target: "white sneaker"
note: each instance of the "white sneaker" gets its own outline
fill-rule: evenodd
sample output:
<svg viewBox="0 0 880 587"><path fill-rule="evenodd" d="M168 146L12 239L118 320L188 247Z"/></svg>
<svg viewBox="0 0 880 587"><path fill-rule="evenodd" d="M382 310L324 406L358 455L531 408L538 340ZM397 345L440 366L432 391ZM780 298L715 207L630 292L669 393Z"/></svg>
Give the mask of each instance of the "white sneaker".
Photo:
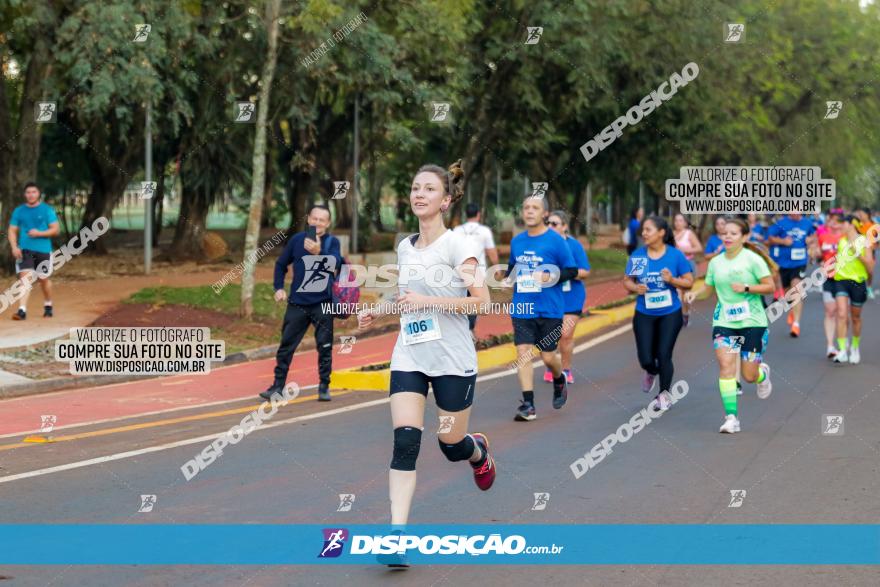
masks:
<svg viewBox="0 0 880 587"><path fill-rule="evenodd" d="M827 358L832 359L836 356L838 352L836 348L833 346L829 345L826 350L826 352Z"/></svg>
<svg viewBox="0 0 880 587"><path fill-rule="evenodd" d="M839 350L833 361L836 363L846 363L849 361L848 354L846 350Z"/></svg>
<svg viewBox="0 0 880 587"><path fill-rule="evenodd" d="M672 403L667 392L663 391L648 405L654 411L660 411L664 412L668 410L672 407Z"/></svg>
<svg viewBox="0 0 880 587"><path fill-rule="evenodd" d="M858 364L860 361L860 353L858 348L853 348L850 350L849 361L852 364Z"/></svg>
<svg viewBox="0 0 880 587"><path fill-rule="evenodd" d="M772 389L772 383L770 379L770 366L766 363L762 362L759 366L759 369L764 372L765 378L763 382L757 384L757 396L761 399L765 399L770 396Z"/></svg>
<svg viewBox="0 0 880 587"><path fill-rule="evenodd" d="M733 433L740 432L740 422L734 414L728 414L719 430L720 433Z"/></svg>

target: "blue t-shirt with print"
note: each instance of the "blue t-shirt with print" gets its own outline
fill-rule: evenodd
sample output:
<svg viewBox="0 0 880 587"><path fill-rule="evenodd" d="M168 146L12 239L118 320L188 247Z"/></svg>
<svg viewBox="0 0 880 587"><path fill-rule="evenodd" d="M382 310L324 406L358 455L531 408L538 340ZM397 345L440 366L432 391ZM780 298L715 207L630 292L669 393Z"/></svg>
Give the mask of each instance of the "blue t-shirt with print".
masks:
<svg viewBox="0 0 880 587"><path fill-rule="evenodd" d="M522 232L512 239L510 247L510 276L514 283L514 291L512 300L514 307L510 315L516 318L562 318L564 314L564 303L562 285L558 280L559 269L576 266L570 250L561 236L551 229L547 229L539 236L529 236L528 232ZM556 275L558 281L552 286L544 286L532 279L532 273L540 266L547 271ZM534 312L524 312L529 306Z"/></svg>
<svg viewBox="0 0 880 587"><path fill-rule="evenodd" d="M775 244L769 245L771 257L781 268L790 268L806 266L808 259L806 238L816 232L813 223L808 217L795 220L787 216L782 218L769 228L767 237L792 238L792 246L787 246Z"/></svg>
<svg viewBox="0 0 880 587"><path fill-rule="evenodd" d="M626 275L632 278L638 283L647 285L648 290L646 294L637 296L636 311L644 314L656 316L668 314L677 311L681 308L681 303L676 289L662 279L661 272L664 268L669 269L673 277L679 277L692 272L691 265L681 251L671 246L667 245L663 256L657 259L653 259L648 256L647 247L641 247L635 250L628 260L626 268Z"/></svg>
<svg viewBox="0 0 880 587"><path fill-rule="evenodd" d="M716 234L712 234L708 239L705 248L705 253L709 254L713 254L723 252L724 247L722 239Z"/></svg>
<svg viewBox="0 0 880 587"><path fill-rule="evenodd" d="M52 253L52 243L50 237L32 237L27 234L29 230L34 229L44 231L48 229L50 224L59 221L53 208L44 202L40 202L37 206L30 207L26 204L22 204L15 208L11 216L10 225L19 227L19 237L18 246L22 249L48 254Z"/></svg>
<svg viewBox="0 0 880 587"><path fill-rule="evenodd" d="M575 278L562 284L562 288L564 303L564 312L568 313L582 311L584 303L586 299L586 292L584 284L581 279ZM578 269L590 270L589 260L583 246L576 238L568 237L566 241L571 251L575 264Z"/></svg>

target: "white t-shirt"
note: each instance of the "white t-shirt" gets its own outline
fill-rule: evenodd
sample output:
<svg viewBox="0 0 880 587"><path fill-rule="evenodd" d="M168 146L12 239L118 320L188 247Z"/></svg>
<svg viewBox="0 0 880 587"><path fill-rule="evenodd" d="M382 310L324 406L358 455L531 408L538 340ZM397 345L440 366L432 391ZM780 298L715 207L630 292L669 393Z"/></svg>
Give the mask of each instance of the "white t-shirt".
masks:
<svg viewBox="0 0 880 587"><path fill-rule="evenodd" d="M486 260L485 249L496 248L491 230L486 226L474 221L469 221L454 228L455 233L463 234L472 239L479 249L477 257L478 264L485 269L486 267Z"/></svg>
<svg viewBox="0 0 880 587"><path fill-rule="evenodd" d="M395 371L421 372L429 376L453 375L468 376L477 373L477 357L467 317L464 313L440 312L426 309L423 314L401 316L401 330L392 354L390 369ZM426 248L416 249L408 236L397 247L399 272L399 294L408 289L414 293L436 297L462 298L468 295L467 289L459 278L441 281L441 275L458 275L453 271L466 260L477 257L476 246L470 239L449 229ZM421 276L406 268L424 268Z"/></svg>

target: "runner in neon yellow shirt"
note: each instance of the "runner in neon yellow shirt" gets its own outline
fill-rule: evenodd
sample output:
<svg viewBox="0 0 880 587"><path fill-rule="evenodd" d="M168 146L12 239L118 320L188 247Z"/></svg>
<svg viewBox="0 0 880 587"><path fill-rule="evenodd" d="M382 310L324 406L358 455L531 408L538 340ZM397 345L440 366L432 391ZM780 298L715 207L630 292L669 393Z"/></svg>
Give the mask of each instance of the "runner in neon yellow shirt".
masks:
<svg viewBox="0 0 880 587"><path fill-rule="evenodd" d="M764 400L771 394L770 366L762 360L768 341L768 321L760 295L774 293L773 271L777 269L774 263L764 252L749 241L749 225L741 219L727 220L722 237L725 250L710 261L705 279L705 285L698 290L687 293L686 297L692 302L704 291L716 294L718 299L713 316L713 345L719 366L719 388L726 415L719 431L723 433L738 433L741 428L737 415L737 381L736 377L738 354L742 361L741 371L744 381L757 383L757 396Z"/></svg>
<svg viewBox="0 0 880 587"><path fill-rule="evenodd" d="M841 225L844 236L840 238L834 267L835 297L837 308L837 340L839 351L834 359L835 363L845 363L858 364L860 360L859 346L862 322L861 317L862 307L868 297L867 289L874 265L872 246L867 246L868 240L857 231L855 216L846 216ZM848 317L852 324L852 341L847 350L847 327Z"/></svg>

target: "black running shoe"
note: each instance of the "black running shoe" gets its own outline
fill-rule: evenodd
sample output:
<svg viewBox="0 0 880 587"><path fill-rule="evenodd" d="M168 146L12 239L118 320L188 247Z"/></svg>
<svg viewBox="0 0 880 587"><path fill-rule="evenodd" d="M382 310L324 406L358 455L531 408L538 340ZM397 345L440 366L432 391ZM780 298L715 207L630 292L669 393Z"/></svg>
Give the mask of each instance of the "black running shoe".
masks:
<svg viewBox="0 0 880 587"><path fill-rule="evenodd" d="M26 311L20 308L19 308L17 312L16 313L12 315L12 320L25 320L26 318Z"/></svg>
<svg viewBox="0 0 880 587"><path fill-rule="evenodd" d="M530 403L525 401L521 401L521 404L517 410L514 420L517 421L531 421L536 419L536 413L534 405Z"/></svg>
<svg viewBox="0 0 880 587"><path fill-rule="evenodd" d="M43 316L44 318L49 317L49 318L53 317L53 306L49 305L45 305L44 307L44 311Z"/></svg>
<svg viewBox="0 0 880 587"><path fill-rule="evenodd" d="M318 391L318 401L331 401L331 398L329 390L329 384L320 383Z"/></svg>
<svg viewBox="0 0 880 587"><path fill-rule="evenodd" d="M566 380L563 375L562 384L557 384L554 380L553 409L561 409L566 404L568 393Z"/></svg>
<svg viewBox="0 0 880 587"><path fill-rule="evenodd" d="M260 393L258 396L267 401L269 401L274 394L283 395L283 386L276 383L271 386L265 391Z"/></svg>

